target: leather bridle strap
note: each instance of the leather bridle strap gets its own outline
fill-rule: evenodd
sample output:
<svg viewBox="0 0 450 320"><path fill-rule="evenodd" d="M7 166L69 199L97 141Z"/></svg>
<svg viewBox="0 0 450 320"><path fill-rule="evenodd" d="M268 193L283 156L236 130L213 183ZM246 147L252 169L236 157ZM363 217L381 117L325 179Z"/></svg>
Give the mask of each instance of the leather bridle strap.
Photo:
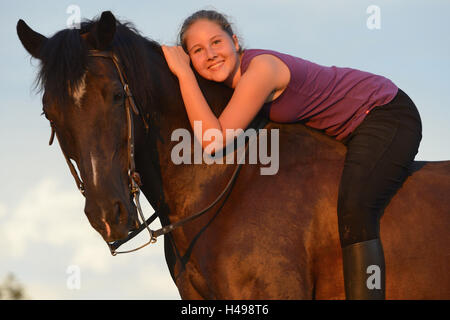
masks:
<svg viewBox="0 0 450 320"><path fill-rule="evenodd" d="M69 167L71 173L76 183L77 187L83 196L85 196L85 191L84 184L78 174L71 160L61 148L61 150ZM53 122L54 121L50 121L51 129L51 136L49 141L49 145L52 145L56 133L55 126Z"/></svg>
<svg viewBox="0 0 450 320"><path fill-rule="evenodd" d="M110 51L88 50L88 56L93 57L99 57L104 58L111 59L114 65L126 96L125 102L126 110L128 135L128 175L130 179L131 193L133 195L139 191L139 187L141 184L140 176L135 170L135 161L134 128L133 117L130 111L130 107L136 115L139 115L139 111L136 105L132 94L125 77L122 71L118 60L114 53ZM148 125L143 116L142 118L146 129L148 129Z"/></svg>
<svg viewBox="0 0 450 320"><path fill-rule="evenodd" d="M89 50L88 52L88 56L93 57L100 57L104 58L111 59L115 66L115 68L119 76L121 83L122 84L128 100L132 108L132 109L136 115L139 115L139 111L135 103L135 102L128 85L124 74L121 69L119 61L115 54L111 51ZM144 117L143 119L144 123L146 127L147 128L148 128L148 124L146 122Z"/></svg>

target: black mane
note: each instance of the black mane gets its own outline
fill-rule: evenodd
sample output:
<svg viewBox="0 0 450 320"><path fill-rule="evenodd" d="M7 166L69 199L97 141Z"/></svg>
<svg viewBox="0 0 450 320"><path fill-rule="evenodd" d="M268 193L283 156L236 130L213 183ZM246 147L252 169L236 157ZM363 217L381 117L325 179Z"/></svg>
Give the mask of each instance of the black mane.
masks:
<svg viewBox="0 0 450 320"><path fill-rule="evenodd" d="M39 91L45 90L60 105L66 105L70 98L69 93L79 85L88 67L88 49L86 43L82 39L80 35L93 29L99 19L82 21L80 29L65 29L58 32L46 41L40 52L41 63L35 84ZM159 44L142 36L130 22L117 22L116 31L113 42L112 49L120 61L138 105L150 104L155 80L151 78L153 71L163 59L163 54ZM161 59L150 59L159 55Z"/></svg>
<svg viewBox="0 0 450 320"><path fill-rule="evenodd" d="M65 105L68 101L69 97L69 90L75 89L79 84L87 68L87 49L81 40L79 30L73 29L66 29L58 32L46 41L43 45L40 51L40 69L37 75L36 82L36 86L40 92L44 90L61 105Z"/></svg>

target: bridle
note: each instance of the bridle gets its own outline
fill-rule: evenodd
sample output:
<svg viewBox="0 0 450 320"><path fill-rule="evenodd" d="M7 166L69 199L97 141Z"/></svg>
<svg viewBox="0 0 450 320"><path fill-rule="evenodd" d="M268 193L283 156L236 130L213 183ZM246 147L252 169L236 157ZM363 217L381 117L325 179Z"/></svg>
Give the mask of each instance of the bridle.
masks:
<svg viewBox="0 0 450 320"><path fill-rule="evenodd" d="M111 59L118 74L125 93L125 106L127 118L128 136L128 173L130 192L133 198L140 217L142 221L137 229L129 233L127 238L112 242L107 242L110 251L113 256L120 254L133 252L145 247L151 243L155 243L158 237L169 233L188 222L193 220L203 215L216 204L217 204L232 186L242 166L245 155L248 148L248 143L246 146L242 156L237 165L228 183L223 190L212 203L202 210L188 217L176 222L163 227L157 230L153 230L148 226L159 216L157 211L151 217L146 220L142 211L139 200L141 181L140 176L135 167L134 134L134 125L132 112L137 115L140 114L134 100L130 89L127 83L125 75L122 71L119 61L116 55L111 51L89 50L88 57L97 57ZM136 236L145 228L149 233L150 239L144 244L134 249L123 251L116 251L119 247ZM84 184L69 157L62 150L72 175L81 194L85 197L85 189ZM49 143L50 146L53 142L56 131L53 122L50 121L52 131ZM143 115L141 117L147 130L149 127Z"/></svg>

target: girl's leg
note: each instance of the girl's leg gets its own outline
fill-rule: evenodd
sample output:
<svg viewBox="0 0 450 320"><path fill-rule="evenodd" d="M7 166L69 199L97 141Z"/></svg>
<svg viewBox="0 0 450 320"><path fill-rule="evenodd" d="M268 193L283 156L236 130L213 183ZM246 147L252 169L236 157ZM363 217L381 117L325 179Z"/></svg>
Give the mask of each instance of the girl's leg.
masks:
<svg viewBox="0 0 450 320"><path fill-rule="evenodd" d="M379 220L390 200L401 186L407 177L409 167L418 151L418 147L421 140L421 122L419 114L414 104L404 92L400 90L397 96L389 104L374 108L362 123L345 142L347 146L347 152L338 195L338 222L341 245L343 252L344 276L347 298L354 299L369 299L384 298L384 276L385 272L383 251L379 235Z"/></svg>

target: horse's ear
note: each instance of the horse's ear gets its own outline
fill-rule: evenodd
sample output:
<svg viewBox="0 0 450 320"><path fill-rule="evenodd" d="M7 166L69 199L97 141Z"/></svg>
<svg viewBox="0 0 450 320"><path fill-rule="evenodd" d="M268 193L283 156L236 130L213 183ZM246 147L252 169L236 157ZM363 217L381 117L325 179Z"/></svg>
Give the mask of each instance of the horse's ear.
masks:
<svg viewBox="0 0 450 320"><path fill-rule="evenodd" d="M40 58L40 51L43 45L47 40L47 38L39 33L32 30L21 18L17 24L16 28L18 36L22 44L27 51L35 58Z"/></svg>
<svg viewBox="0 0 450 320"><path fill-rule="evenodd" d="M96 49L100 50L104 50L108 48L112 43L115 34L116 28L116 20L113 14L109 11L104 11L101 16L96 27L95 34L94 36L96 41Z"/></svg>

